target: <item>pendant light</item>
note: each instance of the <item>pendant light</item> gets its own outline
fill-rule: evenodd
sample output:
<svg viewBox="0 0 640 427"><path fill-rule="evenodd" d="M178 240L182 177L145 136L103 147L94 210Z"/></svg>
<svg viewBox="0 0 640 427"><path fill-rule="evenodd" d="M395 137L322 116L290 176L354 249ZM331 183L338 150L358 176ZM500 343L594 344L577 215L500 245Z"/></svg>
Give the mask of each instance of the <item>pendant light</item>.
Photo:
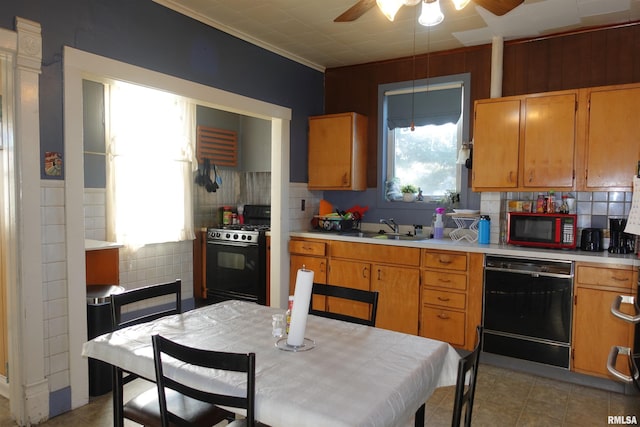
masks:
<svg viewBox="0 0 640 427"><path fill-rule="evenodd" d="M403 6L414 6L418 4L421 0L376 0L377 5L386 18L390 21L394 21L395 16L399 9Z"/></svg>
<svg viewBox="0 0 640 427"><path fill-rule="evenodd" d="M434 26L442 22L444 18L444 16L441 10L439 0L423 0L422 5L422 11L420 16L418 20L421 25L429 27Z"/></svg>
<svg viewBox="0 0 640 427"><path fill-rule="evenodd" d="M463 9L469 4L470 0L452 0L452 2L456 10L461 10Z"/></svg>

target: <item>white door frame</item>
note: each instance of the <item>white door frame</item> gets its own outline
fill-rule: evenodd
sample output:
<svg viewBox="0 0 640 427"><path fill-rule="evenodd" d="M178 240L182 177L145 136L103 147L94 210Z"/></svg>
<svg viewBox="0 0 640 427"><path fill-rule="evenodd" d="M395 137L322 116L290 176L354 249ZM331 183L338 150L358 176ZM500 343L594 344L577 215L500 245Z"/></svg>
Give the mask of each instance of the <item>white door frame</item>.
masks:
<svg viewBox="0 0 640 427"><path fill-rule="evenodd" d="M72 409L88 403L87 360L81 357L82 344L86 341L86 307L83 198L84 190L84 177L82 119L82 79L113 79L160 89L195 100L204 106L268 120L272 123L271 236L272 264L271 269L271 297L272 305L284 307L288 293L288 261L287 242L289 230L288 217L290 130L291 110L287 108L199 84L68 47L64 47L63 58L64 78L65 200L67 254L69 334L71 401Z"/></svg>
<svg viewBox="0 0 640 427"><path fill-rule="evenodd" d="M39 75L41 71L42 51L41 27L38 23L17 17L15 22L16 32L0 29L0 49L11 64L11 78L6 79L7 92L6 113L7 128L3 136L2 167L6 181L2 183L4 240L6 266L8 341L10 412L18 425L36 424L49 418L49 392L45 369L43 296L41 206L39 103Z"/></svg>

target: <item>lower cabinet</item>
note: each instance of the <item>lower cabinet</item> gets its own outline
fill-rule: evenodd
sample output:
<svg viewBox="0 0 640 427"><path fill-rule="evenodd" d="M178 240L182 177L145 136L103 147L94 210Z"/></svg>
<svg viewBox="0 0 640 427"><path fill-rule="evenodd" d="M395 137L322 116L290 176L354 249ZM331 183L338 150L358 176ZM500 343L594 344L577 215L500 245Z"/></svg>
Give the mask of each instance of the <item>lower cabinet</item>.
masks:
<svg viewBox="0 0 640 427"><path fill-rule="evenodd" d="M404 247L332 241L330 248L329 270L327 280L328 284L377 291L379 292L376 327L417 335L419 321L420 277L419 269L420 257L420 249ZM337 302L330 299L326 303L332 306L332 310L359 316L366 315L367 308L356 303L343 303L336 307Z"/></svg>
<svg viewBox="0 0 640 427"><path fill-rule="evenodd" d="M422 256L422 300L420 330L420 335L426 337L448 342L454 346L471 350L475 344L475 328L481 321L482 282L483 254L423 249Z"/></svg>
<svg viewBox="0 0 640 427"><path fill-rule="evenodd" d="M289 290L289 295L294 295L297 273L299 269L305 268L314 272L314 283L327 284L327 248L329 242L321 240L295 240L291 239L289 243L290 261ZM315 296L312 302L312 306L317 309L322 309L325 302L325 297Z"/></svg>
<svg viewBox="0 0 640 427"><path fill-rule="evenodd" d="M611 306L617 295L636 295L637 274L636 269L630 266L613 266L596 264L576 263L573 333L573 360L572 369L577 372L608 378L612 378L607 369L607 359L612 346L622 346L633 347L633 339L634 325L617 318L611 314ZM629 370L626 361L623 357L619 357L619 362L616 367L618 371L629 374ZM629 314L634 314L629 304L622 304L621 310Z"/></svg>

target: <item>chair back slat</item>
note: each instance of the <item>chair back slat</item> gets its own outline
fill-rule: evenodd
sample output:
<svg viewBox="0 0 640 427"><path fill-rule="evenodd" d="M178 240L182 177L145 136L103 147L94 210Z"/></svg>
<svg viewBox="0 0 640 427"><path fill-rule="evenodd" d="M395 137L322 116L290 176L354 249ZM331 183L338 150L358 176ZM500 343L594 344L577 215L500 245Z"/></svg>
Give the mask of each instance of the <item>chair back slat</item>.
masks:
<svg viewBox="0 0 640 427"><path fill-rule="evenodd" d="M347 314L330 311L330 307L325 306L326 310L320 310L310 305L309 313L318 316L370 326L375 326L379 293L376 291L370 291L339 286L314 283L312 290L312 295L318 295L336 298L369 304L369 318L362 318Z"/></svg>
<svg viewBox="0 0 640 427"><path fill-rule="evenodd" d="M479 362L483 336L483 328L479 325L477 328L477 340L476 345L473 351L459 360L452 422L452 427L459 427L464 411L464 426L469 427L471 423L472 412L476 386L477 371ZM469 380L468 384L465 388L467 376Z"/></svg>
<svg viewBox="0 0 640 427"><path fill-rule="evenodd" d="M255 353L237 353L221 352L187 347L158 335L154 335L152 339L158 392L159 397L162 426L166 427L171 423L182 425L184 420L169 411L166 402L166 389L171 389L186 396L205 402L221 406L245 409L247 414L246 421L249 427L255 426ZM168 377L164 373L162 358L167 355L185 364L217 370L232 371L246 374L246 392L242 395L228 395L202 391Z"/></svg>

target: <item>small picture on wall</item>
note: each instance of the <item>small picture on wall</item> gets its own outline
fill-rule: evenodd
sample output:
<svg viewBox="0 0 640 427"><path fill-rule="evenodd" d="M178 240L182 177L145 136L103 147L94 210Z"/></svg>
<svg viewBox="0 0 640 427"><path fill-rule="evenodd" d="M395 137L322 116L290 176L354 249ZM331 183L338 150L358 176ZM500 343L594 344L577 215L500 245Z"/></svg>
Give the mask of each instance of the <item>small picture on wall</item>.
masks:
<svg viewBox="0 0 640 427"><path fill-rule="evenodd" d="M62 176L62 158L61 153L55 152L45 152L45 168L44 168L46 176Z"/></svg>

